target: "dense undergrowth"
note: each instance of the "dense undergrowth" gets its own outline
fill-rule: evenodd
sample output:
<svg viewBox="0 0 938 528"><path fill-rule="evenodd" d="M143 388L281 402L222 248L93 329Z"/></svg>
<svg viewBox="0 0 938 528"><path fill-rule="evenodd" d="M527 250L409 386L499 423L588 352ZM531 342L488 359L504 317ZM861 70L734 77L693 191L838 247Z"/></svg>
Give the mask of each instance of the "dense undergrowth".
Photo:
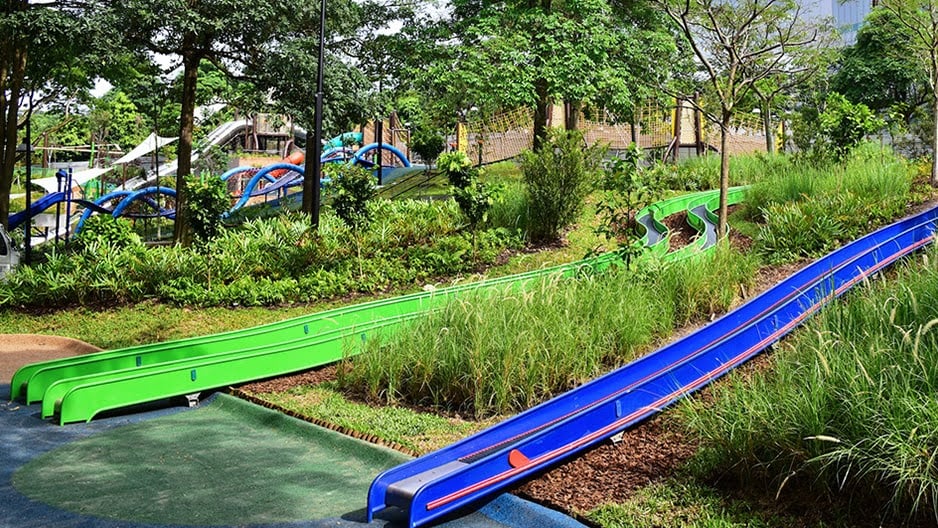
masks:
<svg viewBox="0 0 938 528"><path fill-rule="evenodd" d="M505 249L522 247L519 232L497 227L477 232L474 243L471 235L461 229L460 217L452 202L377 201L372 204L374 221L358 235L333 215L324 215L317 234L310 230L308 218L298 214L250 221L236 228L227 229L216 238L199 247L146 247L134 240L122 245L93 240L74 251L50 250L39 264L21 267L0 284L0 306L65 306L79 304L125 303L150 299L195 306L228 305L252 306L311 301L354 293L376 293L396 286L416 284L436 277L464 273L493 263Z"/></svg>
<svg viewBox="0 0 938 528"><path fill-rule="evenodd" d="M766 164L766 175L748 190L744 204L744 217L761 224L755 239L759 250L767 261L777 263L808 257L817 257L901 216L912 201L912 187L914 172L908 162L890 153L867 145L853 153L844 163L833 162L808 164L790 157L776 157Z"/></svg>
<svg viewBox="0 0 938 528"><path fill-rule="evenodd" d="M737 298L741 284L750 284L759 262L724 246L704 265L697 258L655 270L619 270L572 280L551 277L535 280L524 289L508 288L502 291L480 293L450 302L444 309L419 320L393 336L368 340L362 354L341 369L340 383L346 390L363 392L366 398L392 404L401 402L479 417L521 411L555 394L566 391L638 356L656 340L667 337L675 327L699 321L728 309Z"/></svg>
<svg viewBox="0 0 938 528"><path fill-rule="evenodd" d="M768 482L770 487L784 494L786 486L811 487L823 494L850 497L868 511L870 504L891 504L898 517L934 516L938 502L938 400L938 336L933 329L938 322L938 254L934 250L901 267L893 280L874 279L860 291L826 309L790 339L772 358L771 367L748 377L738 376L714 389L713 407L700 403L683 406L683 418L706 445L707 468L736 473L749 482Z"/></svg>

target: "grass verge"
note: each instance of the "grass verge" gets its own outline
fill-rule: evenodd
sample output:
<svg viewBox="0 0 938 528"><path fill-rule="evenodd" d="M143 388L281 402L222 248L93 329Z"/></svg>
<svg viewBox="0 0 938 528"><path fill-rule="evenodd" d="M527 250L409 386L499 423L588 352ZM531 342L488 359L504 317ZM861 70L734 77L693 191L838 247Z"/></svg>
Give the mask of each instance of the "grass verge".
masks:
<svg viewBox="0 0 938 528"><path fill-rule="evenodd" d="M896 280L875 279L844 302L833 304L789 340L774 354L771 368L745 378L736 375L714 389L715 403L710 407L698 401L681 407L682 418L704 443L711 470L738 474L743 482L759 482L783 495L787 488L807 488L833 499L851 499L867 512L891 513L902 518L931 517L934 522L938 493L938 458L935 442L938 425L938 336L934 331L938 321L938 255L934 250L899 268Z"/></svg>

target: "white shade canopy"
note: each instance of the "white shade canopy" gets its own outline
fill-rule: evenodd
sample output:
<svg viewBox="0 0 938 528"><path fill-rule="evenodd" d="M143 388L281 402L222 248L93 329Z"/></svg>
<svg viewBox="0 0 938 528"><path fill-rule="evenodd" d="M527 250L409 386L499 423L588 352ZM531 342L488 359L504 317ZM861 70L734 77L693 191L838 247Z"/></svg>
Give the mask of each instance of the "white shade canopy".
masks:
<svg viewBox="0 0 938 528"><path fill-rule="evenodd" d="M158 148L177 140L179 138L173 137L161 137L151 133L146 139L128 153L113 162L114 165L125 164L136 160L143 156L152 152Z"/></svg>

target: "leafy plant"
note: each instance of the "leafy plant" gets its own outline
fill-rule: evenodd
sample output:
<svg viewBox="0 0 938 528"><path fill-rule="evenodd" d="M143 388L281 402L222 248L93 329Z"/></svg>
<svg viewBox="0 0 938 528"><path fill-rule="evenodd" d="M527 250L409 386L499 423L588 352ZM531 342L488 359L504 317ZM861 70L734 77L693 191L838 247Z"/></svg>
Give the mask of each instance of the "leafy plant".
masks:
<svg viewBox="0 0 938 528"><path fill-rule="evenodd" d="M106 214L97 214L91 216L84 222L81 231L75 236L75 240L81 247L87 247L93 244L106 245L118 248L140 245L142 244L140 237L134 232L133 227L127 220Z"/></svg>
<svg viewBox="0 0 938 528"><path fill-rule="evenodd" d="M371 218L368 204L376 195L375 177L367 170L356 165L348 164L328 164L326 173L332 180L331 184L332 206L336 213L346 224L354 229L358 229L367 225Z"/></svg>
<svg viewBox="0 0 938 528"><path fill-rule="evenodd" d="M226 183L219 178L190 175L186 181L189 205L188 210L189 219L188 223L194 242L202 245L217 236L223 227L222 220L224 215L230 207Z"/></svg>
<svg viewBox="0 0 938 528"><path fill-rule="evenodd" d="M832 91L828 96L825 110L818 115L819 131L822 137L821 147L837 160L842 161L855 149L866 136L883 127L885 123L877 117L873 113L864 103L853 104L842 95Z"/></svg>
<svg viewBox="0 0 938 528"><path fill-rule="evenodd" d="M564 131L552 130L548 135L548 141L540 151L524 151L521 164L530 204L530 220L529 233L532 239L539 242L555 240L559 238L561 230L574 221L584 204L586 196L591 192L598 178L605 148L597 145L585 146L582 133L575 131Z"/></svg>
<svg viewBox="0 0 938 528"><path fill-rule="evenodd" d="M409 145L411 151L415 152L419 157L431 166L436 159L445 150L445 138L437 131L425 126L419 126L411 133Z"/></svg>
<svg viewBox="0 0 938 528"><path fill-rule="evenodd" d="M599 219L595 232L616 243L628 266L633 255L641 250L641 246L636 244L638 239L636 215L639 209L651 203L658 197L659 193L655 180L649 178L649 172L642 166L643 152L634 142L630 147L607 163L602 180L602 192L596 206Z"/></svg>
<svg viewBox="0 0 938 528"><path fill-rule="evenodd" d="M460 151L441 154L437 160L437 168L444 173L452 186L458 189L465 189L477 175L477 170L473 169L471 161L465 153Z"/></svg>

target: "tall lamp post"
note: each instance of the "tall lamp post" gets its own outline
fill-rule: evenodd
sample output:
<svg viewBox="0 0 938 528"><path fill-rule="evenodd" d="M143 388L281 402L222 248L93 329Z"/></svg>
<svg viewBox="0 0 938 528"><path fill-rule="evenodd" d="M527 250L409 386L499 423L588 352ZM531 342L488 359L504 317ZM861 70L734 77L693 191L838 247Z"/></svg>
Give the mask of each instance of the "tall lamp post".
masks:
<svg viewBox="0 0 938 528"><path fill-rule="evenodd" d="M321 186L321 174L322 166L321 157L323 112L324 58L326 11L326 0L320 0L320 19L318 56L317 89L315 97L315 116L313 142L307 146L307 156L313 156L312 165L313 174L312 205L311 221L313 229L318 228L320 216Z"/></svg>

